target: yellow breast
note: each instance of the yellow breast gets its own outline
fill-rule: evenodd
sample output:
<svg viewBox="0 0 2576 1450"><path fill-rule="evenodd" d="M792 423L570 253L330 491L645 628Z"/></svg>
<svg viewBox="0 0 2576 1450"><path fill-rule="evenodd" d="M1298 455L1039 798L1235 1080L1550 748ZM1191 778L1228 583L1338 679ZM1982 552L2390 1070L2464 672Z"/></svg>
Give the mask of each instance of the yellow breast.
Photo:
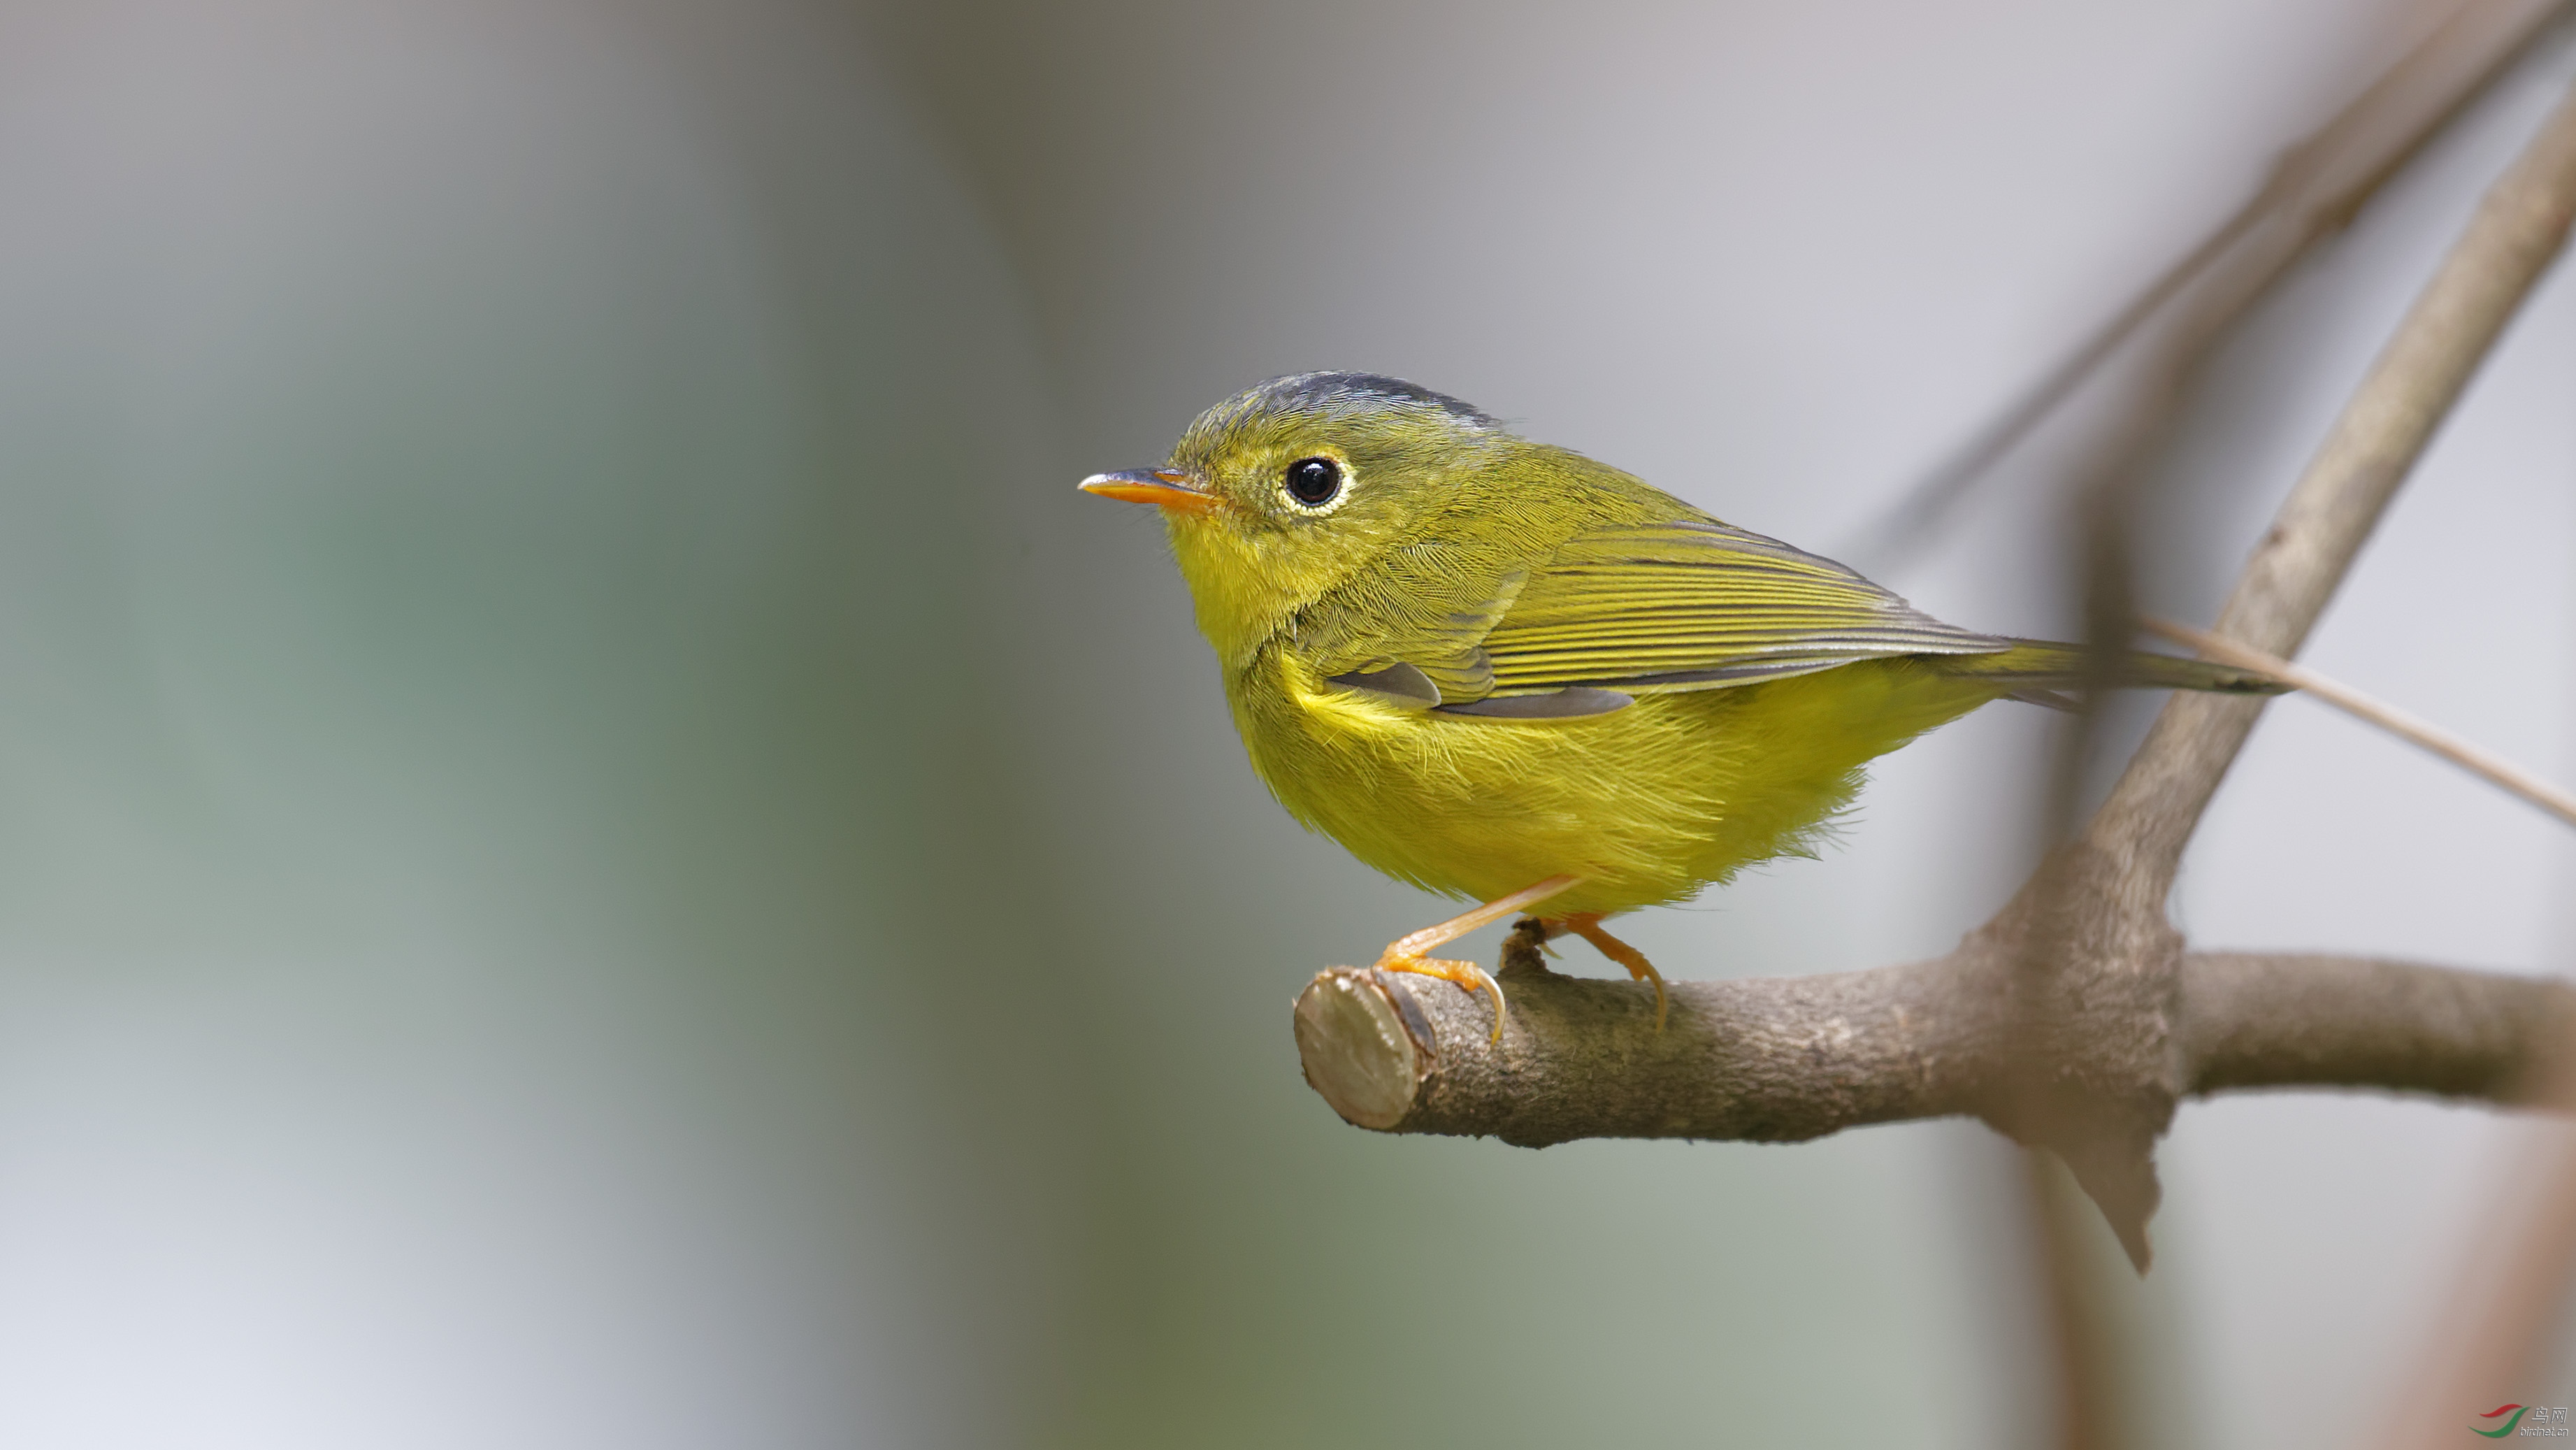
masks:
<svg viewBox="0 0 2576 1450"><path fill-rule="evenodd" d="M1550 904L1550 913L1610 913L1684 899L1752 862L1801 853L1859 787L1865 761L1991 698L1993 692L1894 658L1737 688L1648 695L1609 715L1546 721L1497 720L1418 710L1330 684L1285 646L1262 650L1228 681L1229 700L1255 770L1293 816L1387 875L1448 895L1486 901L1563 872L1584 882Z"/></svg>

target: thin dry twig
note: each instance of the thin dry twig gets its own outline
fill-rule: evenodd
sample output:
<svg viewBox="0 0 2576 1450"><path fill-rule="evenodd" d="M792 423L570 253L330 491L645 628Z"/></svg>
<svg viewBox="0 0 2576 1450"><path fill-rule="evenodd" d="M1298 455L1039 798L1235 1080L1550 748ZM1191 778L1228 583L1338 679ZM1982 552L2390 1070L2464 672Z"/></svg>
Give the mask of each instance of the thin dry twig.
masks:
<svg viewBox="0 0 2576 1450"><path fill-rule="evenodd" d="M2151 617L2138 620L2142 629L2196 650L2211 660L2262 673L2455 764L2569 824L2576 825L2576 797L2532 773L2429 722L2306 667L2201 630Z"/></svg>
<svg viewBox="0 0 2576 1450"><path fill-rule="evenodd" d="M2566 7L2566 0L2468 0L2328 123L2284 152L2257 193L1903 496L1849 545L1851 556L1892 566L1925 543L1992 470L2110 362L2155 332L2167 363L2150 369L2151 378L2179 374L2315 247L2344 229L2371 196L2516 58L2549 21ZM2151 396L2164 385L2152 379L2145 387Z"/></svg>
<svg viewBox="0 0 2576 1450"><path fill-rule="evenodd" d="M2576 213L2576 93L2571 93L2483 199L2470 225L2418 299L2338 420L2246 566L2214 632L2278 657L2294 656L2405 477L2521 302L2563 248ZM2086 834L2089 843L2139 863L2139 885L2161 904L2191 833L2261 712L2260 699L2192 694L2170 701Z"/></svg>

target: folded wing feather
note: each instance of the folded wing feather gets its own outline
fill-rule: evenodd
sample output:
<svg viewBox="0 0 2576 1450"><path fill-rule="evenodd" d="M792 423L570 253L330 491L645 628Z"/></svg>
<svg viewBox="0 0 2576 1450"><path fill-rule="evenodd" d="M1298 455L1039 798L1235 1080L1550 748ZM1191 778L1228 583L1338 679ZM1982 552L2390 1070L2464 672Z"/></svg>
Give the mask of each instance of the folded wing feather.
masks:
<svg viewBox="0 0 2576 1450"><path fill-rule="evenodd" d="M1944 624L1834 561L1704 517L1683 517L1656 523L1613 526L1576 535L1533 571L1482 643L1497 698L1588 687L1633 694L1717 688L1827 669L1862 659L1913 654L1978 654L2004 650L2010 642Z"/></svg>

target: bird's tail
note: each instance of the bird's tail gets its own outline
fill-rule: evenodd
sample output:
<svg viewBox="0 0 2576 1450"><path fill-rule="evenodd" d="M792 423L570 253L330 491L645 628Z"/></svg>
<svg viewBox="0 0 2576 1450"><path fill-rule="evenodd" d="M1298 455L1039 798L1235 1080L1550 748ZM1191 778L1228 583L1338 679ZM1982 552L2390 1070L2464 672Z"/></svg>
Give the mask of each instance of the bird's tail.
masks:
<svg viewBox="0 0 2576 1450"><path fill-rule="evenodd" d="M2124 651L2102 662L2086 646L2016 639L2008 650L1985 654L1920 657L1945 673L1992 682L2007 697L2065 708L2073 704L2058 692L2096 686L2119 688L2162 688L2263 695L2282 693L2290 687L2268 676L2232 666L2137 651Z"/></svg>

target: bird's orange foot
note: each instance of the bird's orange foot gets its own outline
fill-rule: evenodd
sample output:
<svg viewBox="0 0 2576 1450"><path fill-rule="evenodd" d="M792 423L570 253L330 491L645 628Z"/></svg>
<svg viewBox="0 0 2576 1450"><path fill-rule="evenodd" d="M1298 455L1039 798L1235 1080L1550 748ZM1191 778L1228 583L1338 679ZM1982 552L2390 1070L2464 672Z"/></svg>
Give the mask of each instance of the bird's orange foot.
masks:
<svg viewBox="0 0 2576 1450"><path fill-rule="evenodd" d="M1390 946L1374 966L1380 970L1421 974L1448 980L1471 992L1482 991L1492 998L1495 1010L1495 1022L1491 1040L1500 1041L1506 1002L1498 981L1482 967L1472 962L1436 959L1418 954L1400 953L1400 942Z"/></svg>
<svg viewBox="0 0 2576 1450"><path fill-rule="evenodd" d="M1483 990L1493 998L1496 1012L1493 1041L1501 1040L1506 1003L1498 982L1482 968L1472 963L1430 958L1427 952L1449 941L1558 894L1577 884L1580 878L1568 874L1551 877L1473 909L1444 923L1409 934L1388 946L1376 965L1378 969L1429 975L1451 981L1471 991Z"/></svg>
<svg viewBox="0 0 2576 1450"><path fill-rule="evenodd" d="M1607 957L1630 971L1633 980L1646 980L1652 982L1657 1004L1656 1031L1660 1032L1665 1025L1668 1003L1666 984L1650 961L1634 947L1609 934L1600 927L1601 915L1587 913L1560 918L1564 927L1587 940Z"/></svg>

